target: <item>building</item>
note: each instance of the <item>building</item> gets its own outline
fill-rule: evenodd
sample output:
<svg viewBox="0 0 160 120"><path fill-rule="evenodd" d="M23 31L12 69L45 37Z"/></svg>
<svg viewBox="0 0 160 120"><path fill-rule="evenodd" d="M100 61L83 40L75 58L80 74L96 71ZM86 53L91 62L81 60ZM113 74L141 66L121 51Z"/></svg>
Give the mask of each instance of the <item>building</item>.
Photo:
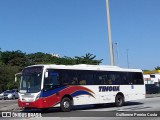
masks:
<svg viewBox="0 0 160 120"><path fill-rule="evenodd" d="M55 57L60 58L60 55L58 54L51 53L52 57Z"/></svg>
<svg viewBox="0 0 160 120"><path fill-rule="evenodd" d="M151 71L144 71L143 74L144 74L143 77L144 75L145 84L156 84L158 87L160 84L160 70L153 70Z"/></svg>

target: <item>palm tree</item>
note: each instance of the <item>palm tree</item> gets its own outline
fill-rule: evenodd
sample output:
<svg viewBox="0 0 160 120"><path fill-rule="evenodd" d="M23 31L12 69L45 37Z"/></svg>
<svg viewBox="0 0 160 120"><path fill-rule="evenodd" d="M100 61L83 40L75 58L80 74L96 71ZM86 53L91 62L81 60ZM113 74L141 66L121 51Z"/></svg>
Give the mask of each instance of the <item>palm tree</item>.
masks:
<svg viewBox="0 0 160 120"><path fill-rule="evenodd" d="M78 56L75 57L77 64L90 64L97 65L101 63L102 62L102 58L101 60L95 60L96 57L97 56L89 53L86 53L85 56L77 57Z"/></svg>
<svg viewBox="0 0 160 120"><path fill-rule="evenodd" d="M155 67L155 70L160 70L160 66L156 66L158 67Z"/></svg>

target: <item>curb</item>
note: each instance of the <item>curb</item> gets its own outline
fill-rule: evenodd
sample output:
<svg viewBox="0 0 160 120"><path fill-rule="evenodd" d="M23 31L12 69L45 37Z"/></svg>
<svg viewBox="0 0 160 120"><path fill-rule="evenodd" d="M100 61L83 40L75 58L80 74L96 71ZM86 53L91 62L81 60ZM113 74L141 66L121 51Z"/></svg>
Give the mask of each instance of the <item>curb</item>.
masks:
<svg viewBox="0 0 160 120"><path fill-rule="evenodd" d="M160 94L146 94L146 98L151 98L156 97L160 97Z"/></svg>

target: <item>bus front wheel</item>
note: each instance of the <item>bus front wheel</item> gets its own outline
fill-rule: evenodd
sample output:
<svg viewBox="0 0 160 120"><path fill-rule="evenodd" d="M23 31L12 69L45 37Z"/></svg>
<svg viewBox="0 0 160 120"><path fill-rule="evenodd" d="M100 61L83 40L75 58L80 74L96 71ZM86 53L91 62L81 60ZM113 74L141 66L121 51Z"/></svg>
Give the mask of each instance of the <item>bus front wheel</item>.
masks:
<svg viewBox="0 0 160 120"><path fill-rule="evenodd" d="M68 97L64 97L66 98L63 98L61 102L61 106L59 107L61 107L61 111L66 112L67 112L71 111L72 107L72 102Z"/></svg>
<svg viewBox="0 0 160 120"><path fill-rule="evenodd" d="M116 107L120 107L123 106L124 102L124 98L121 94L117 94L119 95L116 95L115 101L115 105Z"/></svg>

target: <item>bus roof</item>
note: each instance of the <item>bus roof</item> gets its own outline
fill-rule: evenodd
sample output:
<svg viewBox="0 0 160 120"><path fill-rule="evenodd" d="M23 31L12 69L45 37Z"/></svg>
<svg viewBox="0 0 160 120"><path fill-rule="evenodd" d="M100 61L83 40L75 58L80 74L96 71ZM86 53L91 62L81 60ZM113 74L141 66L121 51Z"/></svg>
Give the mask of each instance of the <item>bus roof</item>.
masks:
<svg viewBox="0 0 160 120"><path fill-rule="evenodd" d="M46 65L48 64L38 64L40 65L35 65L29 66L27 67L40 66L44 66L45 69L65 69L80 70L94 70L99 71L97 70L102 71L121 71L136 72L142 72L142 70L140 69L133 69L123 68L116 66L102 65L92 65L84 64L70 65L62 65L50 64Z"/></svg>

